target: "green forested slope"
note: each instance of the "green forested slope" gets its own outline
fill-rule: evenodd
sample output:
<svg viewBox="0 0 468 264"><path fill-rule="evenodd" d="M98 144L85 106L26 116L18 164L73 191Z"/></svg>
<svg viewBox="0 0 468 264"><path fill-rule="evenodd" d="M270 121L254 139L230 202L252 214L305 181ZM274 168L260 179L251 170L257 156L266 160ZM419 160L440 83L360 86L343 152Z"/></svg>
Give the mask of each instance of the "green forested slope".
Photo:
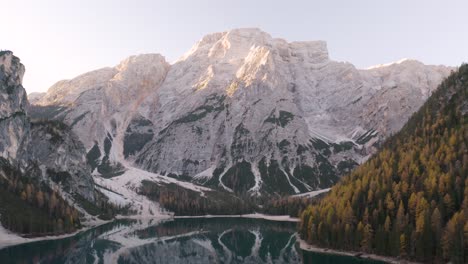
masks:
<svg viewBox="0 0 468 264"><path fill-rule="evenodd" d="M319 246L350 250L356 250L384 255L398 256L425 262L439 262L468 263L467 247L468 237L468 178L468 65L462 65L457 72L452 73L439 87L418 112L414 114L400 132L393 136L385 143L380 152L347 176L343 178L319 204L310 206L301 214L300 234L308 242Z"/></svg>

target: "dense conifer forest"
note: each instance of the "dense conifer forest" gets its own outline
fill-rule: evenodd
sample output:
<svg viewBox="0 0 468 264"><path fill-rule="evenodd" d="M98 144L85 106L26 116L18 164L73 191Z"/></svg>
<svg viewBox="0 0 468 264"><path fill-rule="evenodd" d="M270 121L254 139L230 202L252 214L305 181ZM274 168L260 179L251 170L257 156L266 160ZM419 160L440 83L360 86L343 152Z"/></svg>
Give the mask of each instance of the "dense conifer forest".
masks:
<svg viewBox="0 0 468 264"><path fill-rule="evenodd" d="M0 216L1 224L6 228L10 230L27 236L54 235L72 232L81 227L79 217L78 211L64 200L58 192L32 178L24 176L19 171L14 168L5 160L0 158Z"/></svg>
<svg viewBox="0 0 468 264"><path fill-rule="evenodd" d="M277 196L253 196L249 193L244 193L236 196L220 191L215 190L206 192L202 196L197 192L183 188L174 184L161 185L148 181L143 181L140 190L140 194L144 195L157 202L165 209L179 216L198 215L205 215L209 214L218 215L229 215L259 213L274 215L288 215L292 217L299 217L299 215L308 205L316 203L319 197L295 197L289 196L285 197Z"/></svg>
<svg viewBox="0 0 468 264"><path fill-rule="evenodd" d="M183 188L175 184L161 185L148 181L143 181L140 190L140 194L144 195L157 202L165 209L178 215L197 215L216 214L220 215L227 214L237 214L250 213L254 211L254 203L247 199L243 199L227 193L216 191L206 192L203 196L199 193L188 189Z"/></svg>
<svg viewBox="0 0 468 264"><path fill-rule="evenodd" d="M322 247L359 251L404 258L424 262L437 262L468 263L468 223L468 67L465 63L447 78L432 95L419 111L412 116L402 130L387 140L380 152L339 182L319 204L309 206L301 215L300 234L307 242Z"/></svg>

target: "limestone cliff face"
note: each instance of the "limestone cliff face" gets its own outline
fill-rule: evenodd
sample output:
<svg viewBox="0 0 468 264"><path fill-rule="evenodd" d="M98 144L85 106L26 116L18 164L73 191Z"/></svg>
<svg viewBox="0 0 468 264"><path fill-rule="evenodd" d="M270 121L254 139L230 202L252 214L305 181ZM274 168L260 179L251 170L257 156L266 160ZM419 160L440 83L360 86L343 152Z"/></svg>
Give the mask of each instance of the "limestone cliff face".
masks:
<svg viewBox="0 0 468 264"><path fill-rule="evenodd" d="M40 122L32 123L30 133L29 139L23 142L18 153L18 160L20 160L22 168L29 168L34 167L38 168L36 176L40 177L50 183L60 185L67 193L74 194L78 194L89 201L94 201L94 182L91 176L91 169L85 159L86 151L83 145L76 135L67 127L63 123L51 121Z"/></svg>
<svg viewBox="0 0 468 264"><path fill-rule="evenodd" d="M26 114L26 110L28 102L25 90L22 85L22 79L25 69L18 58L14 56L12 52L8 51L2 51L0 54L0 156L10 161L15 161L20 145L29 132L29 122Z"/></svg>
<svg viewBox="0 0 468 264"><path fill-rule="evenodd" d="M38 177L45 183L61 186L69 195L78 194L90 201L94 201L94 184L91 174L91 170L85 159L86 152L83 145L70 129L58 122L49 122L31 123L27 114L28 102L26 93L21 83L25 69L18 58L14 56L12 52L0 52L0 157L6 159L13 165L19 167L21 171L28 171L27 177Z"/></svg>
<svg viewBox="0 0 468 264"><path fill-rule="evenodd" d="M117 67L103 69L79 76L72 80L57 82L36 105L47 117L64 120L80 138L88 151L92 150L94 163L98 165L117 163L132 164L146 170L234 192L294 194L331 186L342 175L374 153L377 145L390 134L399 130L411 114L419 108L439 83L451 71L450 67L425 65L417 61L405 60L364 70L358 69L349 63L335 61L330 58L325 41L290 42L275 38L258 29L238 29L206 36L171 66L159 55L149 54L130 58Z"/></svg>
<svg viewBox="0 0 468 264"><path fill-rule="evenodd" d="M117 173L122 168L120 164L128 154L138 151L144 143L151 139L153 135L151 126L145 129L138 126L152 123L138 114L138 107L163 81L169 68L168 64L161 55L152 54L129 57L114 68L105 68L81 75L71 80L61 81L52 86L46 94L41 97L31 109L32 118L60 120L69 125L83 143L86 149L91 152L89 156L93 169L97 169L101 173ZM124 137L127 143L124 144Z"/></svg>

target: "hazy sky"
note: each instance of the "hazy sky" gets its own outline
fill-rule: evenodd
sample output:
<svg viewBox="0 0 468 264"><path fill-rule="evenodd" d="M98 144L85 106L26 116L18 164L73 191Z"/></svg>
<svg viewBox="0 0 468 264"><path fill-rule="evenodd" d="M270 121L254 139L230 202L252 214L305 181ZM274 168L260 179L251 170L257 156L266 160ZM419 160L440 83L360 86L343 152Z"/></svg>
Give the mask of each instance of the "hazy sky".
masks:
<svg viewBox="0 0 468 264"><path fill-rule="evenodd" d="M176 0L162 1L78 0L74 1L60 0L0 0L0 49L11 49L26 66L24 85L28 92L45 91L58 80L71 78L88 71L107 66L114 66L127 56L143 53L161 53L172 63L205 34L241 27L258 27L272 35L292 41L299 40L327 40L331 58L340 61L348 61L361 68L406 58L414 58L429 64L443 64L455 66L468 61L468 24L467 20L468 0L394 0L390 1L378 0L328 0L324 1L302 0L268 0L200 0L187 1Z"/></svg>

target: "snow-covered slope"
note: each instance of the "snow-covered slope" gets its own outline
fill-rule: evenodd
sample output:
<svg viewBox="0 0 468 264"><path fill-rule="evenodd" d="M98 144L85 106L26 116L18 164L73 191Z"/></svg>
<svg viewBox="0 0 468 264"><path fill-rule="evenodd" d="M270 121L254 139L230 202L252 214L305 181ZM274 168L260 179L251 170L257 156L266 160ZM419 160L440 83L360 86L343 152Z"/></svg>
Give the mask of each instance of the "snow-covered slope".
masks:
<svg viewBox="0 0 468 264"><path fill-rule="evenodd" d="M123 174L117 177L107 178L100 177L100 174L95 175L94 180L96 183L99 191L109 198L110 203L123 207L127 206L135 212L135 216L139 218L151 218L157 216L170 215L170 213L160 207L158 203L151 201L148 197L139 194L143 181L148 181L159 184L174 184L186 189L200 193L200 195L204 195L203 191L211 191L211 189L204 187L195 185L188 182L179 181L175 179L141 170L136 168L128 167Z"/></svg>
<svg viewBox="0 0 468 264"><path fill-rule="evenodd" d="M364 70L356 69L352 64L334 61L329 57L325 41L290 42L272 37L258 29L236 29L231 31L207 35L171 66L159 55L141 55L129 58L116 67L97 70L54 85L33 108L34 114L63 120L73 128L89 151L88 158L101 174L120 171L119 163L130 162L142 169L234 192L294 194L329 187L344 173L367 158L384 138L401 128L409 116L418 109L443 78L449 74L451 68L443 66L429 66L413 60L405 60Z"/></svg>

